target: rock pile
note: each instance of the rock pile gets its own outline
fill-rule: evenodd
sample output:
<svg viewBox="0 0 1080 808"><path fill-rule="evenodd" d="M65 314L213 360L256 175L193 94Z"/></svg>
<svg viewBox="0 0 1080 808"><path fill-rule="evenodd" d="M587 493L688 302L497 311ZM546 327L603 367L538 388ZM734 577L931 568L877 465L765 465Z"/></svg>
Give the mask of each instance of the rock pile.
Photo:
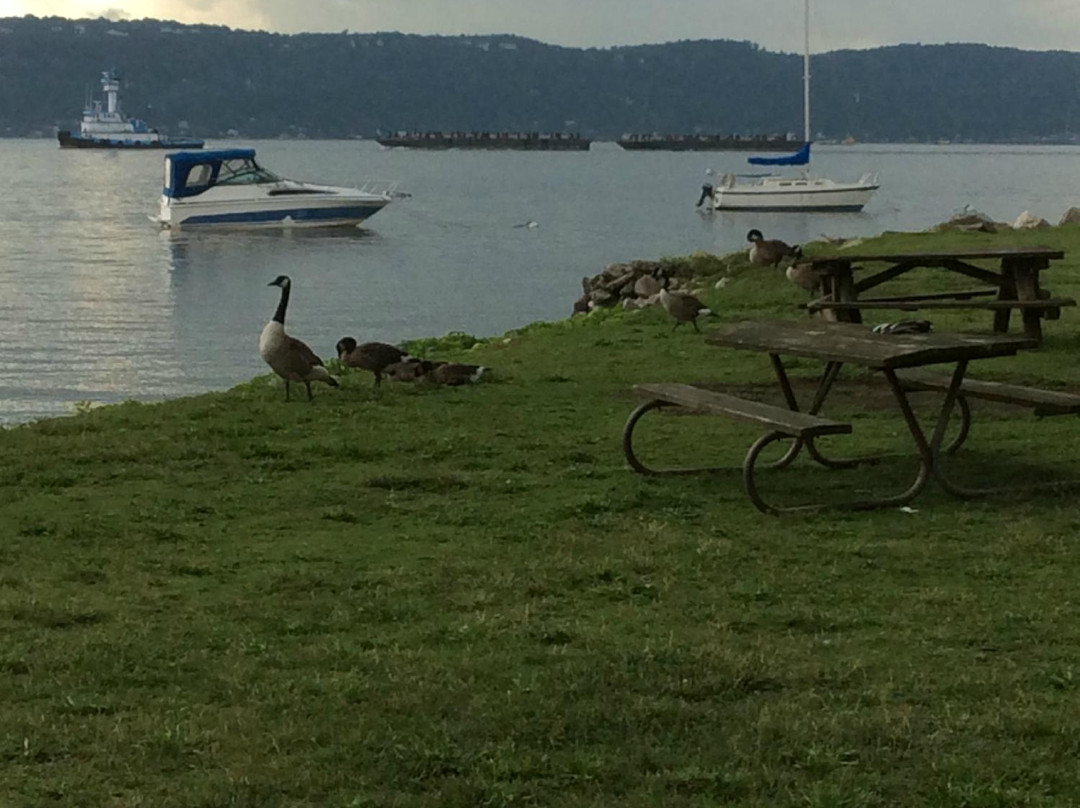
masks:
<svg viewBox="0 0 1080 808"><path fill-rule="evenodd" d="M655 261L638 260L628 263L609 264L600 274L582 279L583 295L574 303L573 313L588 312L598 308L609 308L620 306L624 309L639 309L660 304L660 289L672 291L690 291L691 278L683 276L677 266Z"/></svg>
<svg viewBox="0 0 1080 808"><path fill-rule="evenodd" d="M972 210L966 210L953 216L947 221L934 226L929 229L935 231L950 229L991 233L1008 230L1037 229L1051 227L1050 223L1046 220L1034 215L1027 211L1022 212L1013 223L996 222L984 213ZM1057 226L1080 223L1080 209L1072 207L1065 212Z"/></svg>

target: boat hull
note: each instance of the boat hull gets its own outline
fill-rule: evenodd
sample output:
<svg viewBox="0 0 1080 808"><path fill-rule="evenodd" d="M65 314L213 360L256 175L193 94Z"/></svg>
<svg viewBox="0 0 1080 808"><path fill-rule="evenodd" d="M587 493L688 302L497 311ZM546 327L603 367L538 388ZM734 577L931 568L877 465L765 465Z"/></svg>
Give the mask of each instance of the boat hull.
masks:
<svg viewBox="0 0 1080 808"><path fill-rule="evenodd" d="M860 212L880 187L876 182L862 181L851 183L840 183L822 179L778 180L769 178L758 184L721 186L713 190L712 209L725 211L746 210L766 212Z"/></svg>
<svg viewBox="0 0 1080 808"><path fill-rule="evenodd" d="M242 201L238 200L206 201L170 200L163 196L161 223L172 228L209 227L274 228L337 227L357 226L377 213L390 202L389 198L369 198L305 199L302 204L295 197L287 201L267 200Z"/></svg>
<svg viewBox="0 0 1080 808"><path fill-rule="evenodd" d="M60 148L95 149L119 149L142 150L165 149L202 149L205 141L193 139L140 139L122 135L110 137L100 136L87 136L75 134L68 130L59 130L57 136Z"/></svg>

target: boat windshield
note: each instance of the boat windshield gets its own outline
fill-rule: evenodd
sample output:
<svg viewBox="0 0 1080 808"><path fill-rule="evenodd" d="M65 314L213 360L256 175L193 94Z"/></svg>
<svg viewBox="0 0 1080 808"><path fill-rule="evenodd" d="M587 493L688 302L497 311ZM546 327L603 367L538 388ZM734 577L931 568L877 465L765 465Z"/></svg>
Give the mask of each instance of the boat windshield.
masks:
<svg viewBox="0 0 1080 808"><path fill-rule="evenodd" d="M282 181L280 177L256 164L253 158L239 158L224 160L221 164L216 185L236 185L270 183Z"/></svg>

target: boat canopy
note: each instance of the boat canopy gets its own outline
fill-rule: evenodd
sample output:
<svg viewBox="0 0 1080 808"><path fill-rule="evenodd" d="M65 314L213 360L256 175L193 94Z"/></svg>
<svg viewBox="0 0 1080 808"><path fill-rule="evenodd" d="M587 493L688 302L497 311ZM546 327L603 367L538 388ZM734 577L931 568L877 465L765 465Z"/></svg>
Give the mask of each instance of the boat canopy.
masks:
<svg viewBox="0 0 1080 808"><path fill-rule="evenodd" d="M807 165L810 160L810 143L806 142L800 150L793 154L776 157L751 157L747 159L749 163L755 165Z"/></svg>
<svg viewBox="0 0 1080 808"><path fill-rule="evenodd" d="M255 171L259 170L255 160L255 149L228 149L193 152L177 152L166 155L166 173L163 194L171 198L180 198L198 195L218 182L224 164L229 163L229 168L234 170L239 167Z"/></svg>

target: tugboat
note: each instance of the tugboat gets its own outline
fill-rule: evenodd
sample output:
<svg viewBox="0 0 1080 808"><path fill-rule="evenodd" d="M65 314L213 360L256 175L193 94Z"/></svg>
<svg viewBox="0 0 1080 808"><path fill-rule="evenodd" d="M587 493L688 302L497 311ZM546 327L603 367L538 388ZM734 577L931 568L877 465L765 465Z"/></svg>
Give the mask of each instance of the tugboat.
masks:
<svg viewBox="0 0 1080 808"><path fill-rule="evenodd" d="M166 138L142 120L128 117L121 112L119 101L120 78L116 71L104 71L101 80L105 100L94 100L84 109L79 133L75 134L69 130L59 130L57 134L60 148L92 148L125 149L170 148L203 149L204 141L191 138Z"/></svg>

